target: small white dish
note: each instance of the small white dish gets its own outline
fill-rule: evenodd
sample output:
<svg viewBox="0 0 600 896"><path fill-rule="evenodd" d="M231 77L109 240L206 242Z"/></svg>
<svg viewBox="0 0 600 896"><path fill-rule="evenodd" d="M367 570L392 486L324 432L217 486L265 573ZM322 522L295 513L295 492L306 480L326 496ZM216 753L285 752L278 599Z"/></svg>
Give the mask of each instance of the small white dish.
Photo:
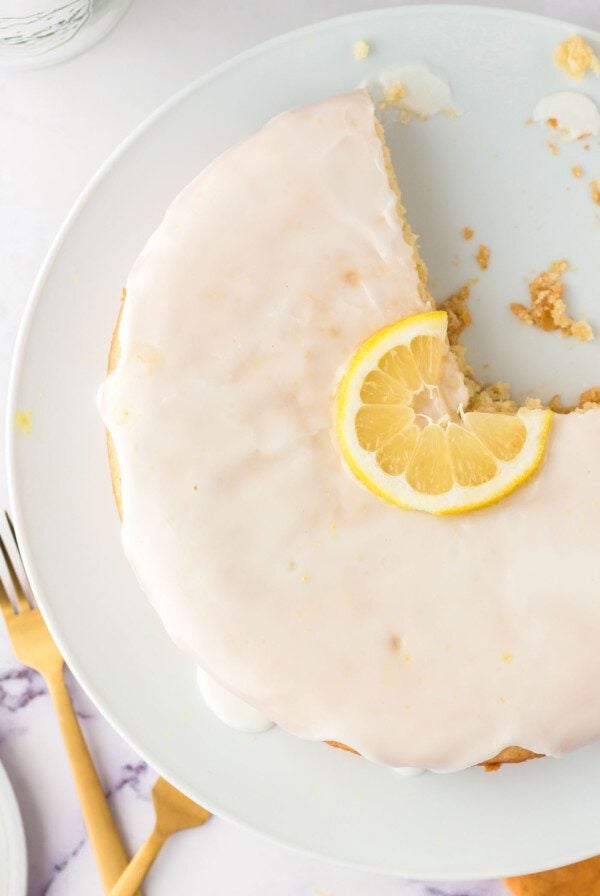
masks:
<svg viewBox="0 0 600 896"><path fill-rule="evenodd" d="M311 853L354 866L416 878L476 878L509 876L577 861L600 851L600 743L561 760L539 760L490 775L477 768L453 775L406 778L327 745L303 742L276 729L254 736L227 729L205 706L200 696L193 664L172 645L142 593L122 552L105 451L105 437L93 398L105 372L107 351L122 287L132 263L175 194L216 154L286 108L353 88L363 79L396 62L424 62L448 79L463 116L453 120L443 116L390 129L389 139L411 224L420 235L435 297L442 299L472 275L481 275L473 300L474 327L467 334L472 362L491 379L511 378L521 395L537 391L546 398L561 387L565 400L598 380L600 342L583 345L525 327L509 314L506 303L527 297L525 277L560 257L570 259L571 308L600 330L598 226L586 183L573 178L569 168L579 161L592 176L600 172L597 143L587 152L573 143L552 156L542 126L524 126L539 98L566 87L566 76L552 66L552 47L575 28L531 15L472 7L422 6L383 10L327 22L281 37L228 62L175 97L132 134L92 180L65 223L38 278L18 339L10 395L8 448L13 511L30 580L49 625L67 661L101 711L143 757L184 792L220 814ZM491 246L491 269L483 275L472 260L479 241ZM11 426L18 408L33 412L30 436ZM361 38L370 42L373 52L362 62L354 60L352 45ZM600 81L588 79L578 87L600 102ZM460 234L466 224L476 229L476 239L464 243ZM600 35L587 34L600 47Z"/></svg>
<svg viewBox="0 0 600 896"><path fill-rule="evenodd" d="M19 808L11 784L3 767L0 763L0 896L25 896L27 879L27 861L25 837Z"/></svg>

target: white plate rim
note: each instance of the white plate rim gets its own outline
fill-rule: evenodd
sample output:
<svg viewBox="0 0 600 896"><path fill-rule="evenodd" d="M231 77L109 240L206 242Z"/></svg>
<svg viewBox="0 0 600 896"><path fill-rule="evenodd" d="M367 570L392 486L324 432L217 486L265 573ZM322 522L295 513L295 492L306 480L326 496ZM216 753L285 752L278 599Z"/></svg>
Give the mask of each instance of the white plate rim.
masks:
<svg viewBox="0 0 600 896"><path fill-rule="evenodd" d="M6 894L10 896L19 896L25 894L27 883L27 862L26 843L23 823L15 793L4 766L0 762L0 793L2 797L2 802L0 806L0 834L4 828L10 853Z"/></svg>
<svg viewBox="0 0 600 896"><path fill-rule="evenodd" d="M79 214L111 168L152 125L196 90L247 60L293 40L345 24L353 24L382 16L395 15L400 17L434 12L470 15L479 14L550 24L575 32L596 42L600 42L600 32L595 30L542 14L496 6L488 7L468 3L458 4L425 3L394 7L381 7L334 17L282 33L233 56L187 84L168 98L146 117L115 147L88 182L73 204L57 232L35 279L20 322L11 363L8 393L5 437L9 495L15 527L19 534L21 554L34 594L40 593L32 554L25 536L24 515L21 504L16 466L17 438L12 422L18 406L18 381L27 359L26 350L29 333L46 281L66 238ZM94 688L77 662L72 663L62 641L59 628L53 621L52 608L40 600L39 605L45 620L67 663L90 698L117 732L146 762L183 792L187 789L184 781L172 773L165 774L164 764L133 739L115 718L106 702L94 692ZM259 829L249 820L206 801L206 807L219 816L294 850L342 866L373 874L374 868L371 864L338 859L314 846L308 847ZM411 874L413 879L448 880L464 880L473 876L470 870L448 872L444 874ZM540 867L518 866L510 869L511 877L557 867L551 862ZM477 873L482 880L506 877L506 870L492 869ZM566 863L571 864L592 857L596 853L584 850L569 855ZM402 872L385 871L391 875L403 876Z"/></svg>

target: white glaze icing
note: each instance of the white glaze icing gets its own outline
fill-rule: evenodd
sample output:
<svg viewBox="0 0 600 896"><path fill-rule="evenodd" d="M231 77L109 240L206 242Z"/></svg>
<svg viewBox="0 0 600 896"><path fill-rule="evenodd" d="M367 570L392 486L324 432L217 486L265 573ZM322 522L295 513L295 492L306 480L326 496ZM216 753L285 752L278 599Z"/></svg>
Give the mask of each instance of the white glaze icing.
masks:
<svg viewBox="0 0 600 896"><path fill-rule="evenodd" d="M120 331L121 360L102 388L102 414L115 442L122 472L124 548L144 588L174 641L231 691L286 730L310 739L341 741L383 764L447 771L473 765L514 744L555 756L600 736L600 565L597 558L600 517L600 412L555 417L541 473L495 507L453 518L438 518L392 507L361 487L344 470L329 424L337 378L355 349L373 330L424 309L411 254L398 223L368 95L358 92L284 114L215 161L177 197L131 271Z"/></svg>
<svg viewBox="0 0 600 896"><path fill-rule="evenodd" d="M441 113L453 115L460 114L460 110L453 100L450 85L423 64L397 64L385 68L372 77L365 80L361 86L367 88L376 102L383 99L387 91L399 84L403 89L403 95L393 104L420 118L426 119Z"/></svg>
<svg viewBox="0 0 600 896"><path fill-rule="evenodd" d="M586 136L596 136L600 131L600 113L595 103L588 97L581 93L573 91L561 91L542 98L536 105L533 111L533 117L536 122L548 122L552 120L556 121L556 126L563 140L567 142L573 141Z"/></svg>
<svg viewBox="0 0 600 896"><path fill-rule="evenodd" d="M197 680L201 693L208 708L225 724L239 731L247 733L262 733L273 727L273 723L263 714L224 688L198 666L197 671Z"/></svg>

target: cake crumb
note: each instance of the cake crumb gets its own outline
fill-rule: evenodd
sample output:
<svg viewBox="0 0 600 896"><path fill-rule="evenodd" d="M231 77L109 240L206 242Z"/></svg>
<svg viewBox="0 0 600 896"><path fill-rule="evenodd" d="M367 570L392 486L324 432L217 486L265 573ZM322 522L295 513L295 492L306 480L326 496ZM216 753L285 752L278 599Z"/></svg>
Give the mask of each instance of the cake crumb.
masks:
<svg viewBox="0 0 600 896"><path fill-rule="evenodd" d="M528 117L525 121L524 124L527 126L529 126L533 124L534 123L534 119L532 117Z"/></svg>
<svg viewBox="0 0 600 896"><path fill-rule="evenodd" d="M513 654L509 651L504 651L502 654L502 661L505 663L509 663L514 659Z"/></svg>
<svg viewBox="0 0 600 896"><path fill-rule="evenodd" d="M576 409L576 405L563 405L559 394L552 396L552 397L548 403L548 408L555 413L562 414L567 414L572 412Z"/></svg>
<svg viewBox="0 0 600 896"><path fill-rule="evenodd" d="M477 252L475 258L481 270L485 270L488 268L490 256L490 250L488 246L484 244L480 244Z"/></svg>
<svg viewBox="0 0 600 896"><path fill-rule="evenodd" d="M447 334L448 340L451 346L455 346L459 339L464 329L470 327L472 323L472 318L468 307L468 303L470 296L470 283L466 282L458 291L447 298L444 302L439 305L440 310L446 311L448 317Z"/></svg>
<svg viewBox="0 0 600 896"><path fill-rule="evenodd" d="M557 45L554 51L554 64L575 79L580 80L588 70L600 77L600 61L590 44L580 35L573 35Z"/></svg>
<svg viewBox="0 0 600 896"><path fill-rule="evenodd" d="M511 399L510 394L510 385L505 382L500 381L485 386L475 383L479 387L474 393L467 409L493 413L516 413L518 406L516 402Z"/></svg>
<svg viewBox="0 0 600 896"><path fill-rule="evenodd" d="M405 90L400 82L395 82L387 86L384 91L382 100L380 101L379 106L382 110L391 107L398 106L400 101L405 95ZM410 114L407 109L402 109L401 119L402 123L405 123L410 120L412 116ZM402 114L408 116L404 121L402 117Z"/></svg>
<svg viewBox="0 0 600 896"><path fill-rule="evenodd" d="M596 205L600 206L600 177L595 177L589 184L590 191L592 200Z"/></svg>
<svg viewBox="0 0 600 896"><path fill-rule="evenodd" d="M469 411L474 410L492 413L516 413L518 409L517 403L510 398L510 384L500 381L491 384L483 385L474 375L473 369L466 360L466 348L460 344L450 345L464 379L469 395L469 400L465 409ZM536 398L530 401L538 401ZM541 403L535 406L541 407Z"/></svg>
<svg viewBox="0 0 600 896"><path fill-rule="evenodd" d="M570 265L566 260L560 260L552 263L547 270L536 276L529 284L530 303L528 307L520 303L511 303L510 308L513 314L528 326L536 326L545 331L559 330L564 335L570 335L581 341L589 341L594 338L593 330L586 320L575 321L567 312L563 295L565 286L561 278Z"/></svg>
<svg viewBox="0 0 600 896"><path fill-rule="evenodd" d="M587 407L596 406L600 405L600 386L594 386L581 393L578 407L584 409Z"/></svg>
<svg viewBox="0 0 600 896"><path fill-rule="evenodd" d="M556 156L560 153L558 147L555 142L551 141L552 140L547 140L546 144L552 154L552 155Z"/></svg>
<svg viewBox="0 0 600 896"><path fill-rule="evenodd" d="M363 60L368 56L371 50L371 47L369 43L363 39L360 39L355 42L353 46L353 54L354 58L358 61Z"/></svg>
<svg viewBox="0 0 600 896"><path fill-rule="evenodd" d="M583 150L585 151L589 151L590 149L590 144L586 144L583 146Z"/></svg>
<svg viewBox="0 0 600 896"><path fill-rule="evenodd" d="M31 410L21 409L15 413L14 422L15 428L24 435L31 435L33 428L33 414Z"/></svg>
<svg viewBox="0 0 600 896"><path fill-rule="evenodd" d="M543 405L540 399L535 397L527 397L525 401L525 407L528 409L543 409Z"/></svg>
<svg viewBox="0 0 600 896"><path fill-rule="evenodd" d="M572 173L574 177L579 178L583 177L583 168L579 165L574 165L571 169L571 173Z"/></svg>
<svg viewBox="0 0 600 896"><path fill-rule="evenodd" d="M463 330L471 325L472 320L468 305L473 278L443 302L438 304L439 310L445 310L448 316L447 334L449 343L465 382L469 395L469 399L465 409L493 413L515 414L520 406L511 397L510 383L499 381L484 385L475 377L473 369L466 360L466 348L458 342ZM563 325L570 322L566 333L580 339L593 339L592 327L585 321L574 322L567 314L562 295L564 285L559 278L568 267L568 261L553 262L549 269L536 277L529 286L531 299L531 307L518 306L519 314L529 326L540 325L534 318L540 314L539 301L544 301L554 309L552 297L559 299L561 304L555 314ZM555 395L546 406L538 397L527 397L523 405L529 409L543 409L547 407L559 413L581 412L600 405L600 386L594 386L582 393L576 406L562 407L560 397ZM560 329L564 332L562 326L557 325L550 312L551 329Z"/></svg>
<svg viewBox="0 0 600 896"><path fill-rule="evenodd" d="M470 227L466 226L465 226L462 231L462 235L464 240L469 241L473 236L475 231Z"/></svg>
<svg viewBox="0 0 600 896"><path fill-rule="evenodd" d="M580 341L590 341L594 339L594 333L589 323L583 319L572 324L570 332L574 337Z"/></svg>
<svg viewBox="0 0 600 896"><path fill-rule="evenodd" d="M548 404L549 409L558 414L568 414L574 412L583 412L600 406L600 386L595 386L589 388L580 394L579 400L576 405L563 405L560 394L553 395Z"/></svg>

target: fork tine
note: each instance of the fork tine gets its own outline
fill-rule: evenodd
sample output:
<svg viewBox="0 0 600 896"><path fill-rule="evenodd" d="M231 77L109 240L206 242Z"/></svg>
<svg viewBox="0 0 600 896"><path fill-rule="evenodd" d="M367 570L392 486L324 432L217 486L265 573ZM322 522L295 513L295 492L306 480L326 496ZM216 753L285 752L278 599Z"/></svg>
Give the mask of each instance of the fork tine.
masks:
<svg viewBox="0 0 600 896"><path fill-rule="evenodd" d="M22 559L20 549L15 530L14 525L8 511L5 510L4 513L11 535L20 558Z"/></svg>
<svg viewBox="0 0 600 896"><path fill-rule="evenodd" d="M0 577L0 608L7 622L8 623L16 614L15 610L2 581Z"/></svg>
<svg viewBox="0 0 600 896"><path fill-rule="evenodd" d="M20 589L24 592L24 596L28 603L28 606L31 607L31 598L32 594L31 589L25 568L15 528L10 515L5 509L4 514L21 564L21 568L24 578L25 584L28 588L29 592L29 597L24 588ZM33 605L35 609L35 601Z"/></svg>
<svg viewBox="0 0 600 896"><path fill-rule="evenodd" d="M12 582L20 611L29 610L30 606L9 554L2 538L0 534L0 550L2 554Z"/></svg>

